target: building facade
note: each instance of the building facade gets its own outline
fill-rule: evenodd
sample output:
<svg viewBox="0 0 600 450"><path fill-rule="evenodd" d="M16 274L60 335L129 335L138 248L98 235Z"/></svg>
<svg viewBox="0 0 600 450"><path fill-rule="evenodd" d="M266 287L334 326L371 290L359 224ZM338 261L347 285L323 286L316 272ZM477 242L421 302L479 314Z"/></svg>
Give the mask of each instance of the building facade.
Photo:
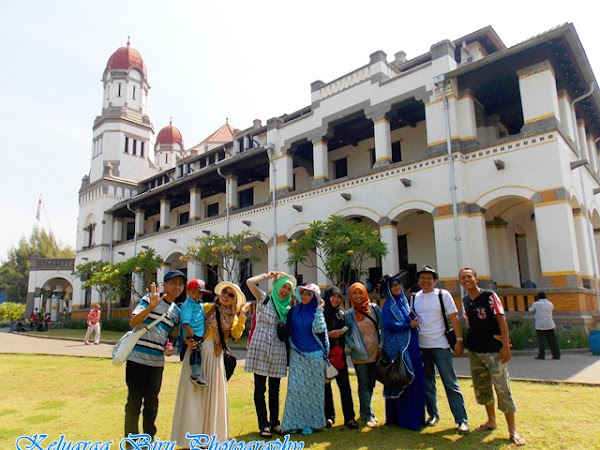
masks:
<svg viewBox="0 0 600 450"><path fill-rule="evenodd" d="M366 64L330 82L314 81L309 105L294 113L255 122L245 130L234 130L227 124L200 144L184 149L182 136L170 123L153 142L153 127L146 113L148 85L146 68L138 52L127 45L110 57L103 77L104 93L102 112L94 123L91 169L82 181L75 264L99 259L116 262L153 247L166 261L163 271L181 269L191 277L208 278L207 268L180 259L188 244L203 233L256 232L267 245L261 261L243 275L277 269L299 275L305 282L329 283L317 269L301 266L287 267L287 241L301 235L311 222L335 214L374 225L390 251L384 259L367 263L371 277L406 269L413 273L425 263L437 268L442 284L458 298L457 272L460 266L475 267L482 281L497 288L510 314L521 315L535 299L536 288L545 290L565 322L593 325L599 314L598 279L600 227L598 141L600 137L600 91L573 24L565 24L507 49L491 27L432 45L429 52L411 59L399 51L392 60L380 51L371 54ZM90 305L78 280L73 280L73 313Z"/></svg>

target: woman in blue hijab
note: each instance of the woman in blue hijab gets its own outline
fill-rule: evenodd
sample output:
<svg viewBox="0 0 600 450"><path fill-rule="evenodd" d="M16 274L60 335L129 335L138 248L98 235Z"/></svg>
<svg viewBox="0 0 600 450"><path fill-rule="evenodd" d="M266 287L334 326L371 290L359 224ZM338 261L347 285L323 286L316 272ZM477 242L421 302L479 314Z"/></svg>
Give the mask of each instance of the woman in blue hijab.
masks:
<svg viewBox="0 0 600 450"><path fill-rule="evenodd" d="M390 360L399 357L403 359L411 375L412 381L408 386L384 386L383 394L385 399L386 411L386 423L417 431L425 425L425 406L426 402L425 381L418 341L418 320L412 311L404 293L404 286L408 277L406 272L402 271L399 275L385 275L380 282L380 294L386 298L382 311L384 342L383 351Z"/></svg>
<svg viewBox="0 0 600 450"><path fill-rule="evenodd" d="M315 283L296 288L296 296L300 302L289 311L287 318L287 323L290 334L290 355L288 389L282 423L282 429L290 433L301 432L306 435L312 433L314 429L324 428L326 424L324 409L324 385L325 381L324 362L324 357L329 351L329 344L323 310L324 302L320 298L320 289Z"/></svg>

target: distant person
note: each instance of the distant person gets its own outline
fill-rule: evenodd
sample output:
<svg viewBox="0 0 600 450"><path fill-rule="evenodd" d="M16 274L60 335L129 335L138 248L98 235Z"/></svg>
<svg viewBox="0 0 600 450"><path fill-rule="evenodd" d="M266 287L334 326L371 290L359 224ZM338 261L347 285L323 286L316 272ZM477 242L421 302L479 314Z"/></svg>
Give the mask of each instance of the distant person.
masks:
<svg viewBox="0 0 600 450"><path fill-rule="evenodd" d="M475 270L471 268L462 268L459 272L459 281L461 285L467 292L462 301L463 305L463 313L468 329L466 346L469 352L471 375L477 403L486 407L487 421L478 427L476 431L491 431L497 428L495 409L495 401L492 386L494 387L498 398L498 407L505 415L511 442L517 446L522 446L526 444L525 440L516 432L515 419L516 408L510 388L510 379L507 364L511 357L508 329L502 304L496 293L489 290L482 290L477 286L478 280Z"/></svg>
<svg viewBox="0 0 600 450"><path fill-rule="evenodd" d="M94 332L94 344L97 345L100 343L100 321L101 313L99 305L96 302L92 307L87 316L87 330L84 339L84 344L89 346L89 339Z"/></svg>
<svg viewBox="0 0 600 450"><path fill-rule="evenodd" d="M547 299L545 292L542 291L538 293L538 300L533 303L529 309L535 316L535 327L539 346L538 354L535 359L541 360L545 360L545 345L547 340L554 360L560 360L560 351L557 342L555 332L555 322L553 321L552 312L554 308L553 304Z"/></svg>

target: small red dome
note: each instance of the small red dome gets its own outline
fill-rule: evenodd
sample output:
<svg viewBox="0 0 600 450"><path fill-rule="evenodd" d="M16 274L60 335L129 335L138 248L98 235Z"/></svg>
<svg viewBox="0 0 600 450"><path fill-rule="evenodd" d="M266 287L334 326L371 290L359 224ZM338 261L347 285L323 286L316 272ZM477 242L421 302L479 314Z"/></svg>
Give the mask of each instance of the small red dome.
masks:
<svg viewBox="0 0 600 450"><path fill-rule="evenodd" d="M120 48L112 54L107 63L108 68L115 70L127 70L133 67L138 68L143 74L146 79L147 75L146 67L139 52L131 47L128 41L126 46Z"/></svg>
<svg viewBox="0 0 600 450"><path fill-rule="evenodd" d="M166 144L170 145L176 143L178 143L183 149L183 139L181 134L179 130L174 126L170 123L169 125L165 127L158 133L157 140L157 144Z"/></svg>

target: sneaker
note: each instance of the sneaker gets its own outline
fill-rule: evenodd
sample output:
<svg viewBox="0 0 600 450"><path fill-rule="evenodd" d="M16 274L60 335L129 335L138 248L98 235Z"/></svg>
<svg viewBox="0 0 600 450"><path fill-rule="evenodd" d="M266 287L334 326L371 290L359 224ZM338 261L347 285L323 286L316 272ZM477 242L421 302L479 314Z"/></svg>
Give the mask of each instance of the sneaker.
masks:
<svg viewBox="0 0 600 450"><path fill-rule="evenodd" d="M377 419L375 418L373 418L366 422L367 427L372 428L377 428L379 425L379 423Z"/></svg>
<svg viewBox="0 0 600 450"><path fill-rule="evenodd" d="M190 378L191 382L200 387L206 387L207 385L206 381L201 375L199 376L191 375Z"/></svg>
<svg viewBox="0 0 600 450"><path fill-rule="evenodd" d="M89 345L89 342L85 341L84 342L85 345Z"/></svg>
<svg viewBox="0 0 600 450"><path fill-rule="evenodd" d="M462 434L466 434L470 432L467 422L463 422L459 424L457 429L458 433Z"/></svg>
<svg viewBox="0 0 600 450"><path fill-rule="evenodd" d="M309 427L305 427L307 428L302 429L301 434L304 435L309 435L313 433L313 429Z"/></svg>
<svg viewBox="0 0 600 450"><path fill-rule="evenodd" d="M431 417L426 421L426 425L432 427L436 426L439 422L439 418L437 417Z"/></svg>

